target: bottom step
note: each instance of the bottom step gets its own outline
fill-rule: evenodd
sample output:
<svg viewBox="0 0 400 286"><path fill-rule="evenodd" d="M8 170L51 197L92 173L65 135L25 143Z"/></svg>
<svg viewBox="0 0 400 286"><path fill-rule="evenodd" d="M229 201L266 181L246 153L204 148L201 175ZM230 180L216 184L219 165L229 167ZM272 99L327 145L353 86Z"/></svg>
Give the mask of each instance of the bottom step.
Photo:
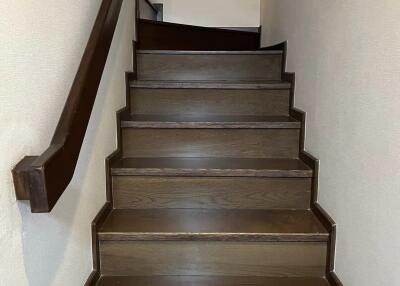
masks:
<svg viewBox="0 0 400 286"><path fill-rule="evenodd" d="M279 278L257 277L218 277L196 276L170 276L148 277L126 277L106 276L101 278L97 285L98 286L175 286L329 286L329 284L324 278Z"/></svg>

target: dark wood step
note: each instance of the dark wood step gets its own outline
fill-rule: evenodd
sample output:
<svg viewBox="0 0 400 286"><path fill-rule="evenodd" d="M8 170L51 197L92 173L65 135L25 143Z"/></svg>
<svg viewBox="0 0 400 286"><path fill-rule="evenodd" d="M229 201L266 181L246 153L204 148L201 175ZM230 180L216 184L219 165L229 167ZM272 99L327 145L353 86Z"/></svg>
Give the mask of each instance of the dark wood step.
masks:
<svg viewBox="0 0 400 286"><path fill-rule="evenodd" d="M144 20L140 20L139 27L139 35L138 44L140 49L184 50L254 50L260 48L260 34L252 32L226 30L222 29L201 27L164 22L160 22Z"/></svg>
<svg viewBox="0 0 400 286"><path fill-rule="evenodd" d="M305 164L301 160L295 159L260 159L254 158L250 159L246 158L150 158L123 158L115 162L111 167L112 175L127 176L139 176L143 175L148 176L223 176L260 177L294 177L305 178L312 177L313 171Z"/></svg>
<svg viewBox="0 0 400 286"><path fill-rule="evenodd" d="M114 210L108 218L99 233L101 270L104 275L122 275L126 276L147 275L200 275L223 276L257 276L296 277L323 276L325 271L328 233L309 211L265 211L243 210L239 211L207 210L157 210Z"/></svg>
<svg viewBox="0 0 400 286"><path fill-rule="evenodd" d="M283 277L323 277L325 273L327 242L253 242L231 241L153 241L113 240L100 240L100 251L101 271L102 275L130 276L186 275L191 276L260 276Z"/></svg>
<svg viewBox="0 0 400 286"><path fill-rule="evenodd" d="M141 277L103 276L96 286L131 286L135 285L140 286L329 286L328 281L323 278L315 277L281 278L277 277L226 277L204 276L163 276Z"/></svg>
<svg viewBox="0 0 400 286"><path fill-rule="evenodd" d="M299 154L299 149L300 129L192 129L171 129L167 128L161 129L148 128L144 129L132 128L123 128L122 133L122 153L124 157L145 157L149 158L160 157L195 157L202 158L206 157L225 158L298 158Z"/></svg>
<svg viewBox="0 0 400 286"><path fill-rule="evenodd" d="M152 209L148 210L113 210L98 233L100 240L134 240L147 241L164 240L168 241L183 240L197 241L201 240L224 241L253 241L284 242L323 242L328 240L329 234L311 211L294 210L221 210L187 209Z"/></svg>
<svg viewBox="0 0 400 286"><path fill-rule="evenodd" d="M114 176L112 182L113 202L114 208L123 209L181 208L218 209L309 209L311 198L311 178L283 178L219 177L166 177Z"/></svg>
<svg viewBox="0 0 400 286"><path fill-rule="evenodd" d="M138 114L123 118L121 123L121 127L126 128L155 128L200 129L298 129L302 126L300 122L288 116L242 116L244 115L228 116L209 115L205 116L185 115L160 115Z"/></svg>
<svg viewBox="0 0 400 286"><path fill-rule="evenodd" d="M244 51L240 52L218 51L207 51L203 52L185 51L167 51L153 50L151 51L137 51L137 72L139 80L170 80L194 81L211 80L215 81L222 80L281 80L282 70L282 51Z"/></svg>
<svg viewBox="0 0 400 286"><path fill-rule="evenodd" d="M155 115L154 114L175 116L177 114L182 115L203 117L208 116L284 116L288 117L289 113L290 99L290 89L233 89L185 88L191 84L184 84L182 88L169 88L173 86L176 87L180 83L160 82L155 86L164 87L159 89L149 88L141 88L137 87L131 89L131 112L134 114ZM133 85L149 86L151 82L134 82ZM219 87L229 87L231 83L219 83ZM242 86L252 88L252 84L238 83ZM196 82L195 86L200 85Z"/></svg>
<svg viewBox="0 0 400 286"><path fill-rule="evenodd" d="M212 81L208 80L182 81L170 80L171 81L163 80L136 80L131 82L131 87L136 88L164 89L234 89L257 90L287 90L291 88L291 83L289 82L278 80L242 80L238 81L226 80L219 81L213 80Z"/></svg>

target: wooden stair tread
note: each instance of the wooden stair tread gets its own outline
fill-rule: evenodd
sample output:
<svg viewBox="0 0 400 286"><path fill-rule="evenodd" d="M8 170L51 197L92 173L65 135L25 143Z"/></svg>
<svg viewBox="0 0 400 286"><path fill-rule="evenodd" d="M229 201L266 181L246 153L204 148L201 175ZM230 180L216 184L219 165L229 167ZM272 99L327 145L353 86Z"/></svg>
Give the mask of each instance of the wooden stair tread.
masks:
<svg viewBox="0 0 400 286"><path fill-rule="evenodd" d="M99 232L100 239L105 240L201 240L264 241L328 241L329 234L311 211L305 210L226 210L216 209L212 210L200 209L151 209L147 210L117 209L112 211Z"/></svg>
<svg viewBox="0 0 400 286"><path fill-rule="evenodd" d="M264 158L260 159L256 158L182 158L121 158L112 164L111 171L111 175L149 175L192 176L246 176L273 177L312 177L313 171L304 163L298 159L274 159Z"/></svg>
<svg viewBox="0 0 400 286"><path fill-rule="evenodd" d="M301 126L300 122L288 116L243 116L239 115L231 116L226 116L206 115L202 116L190 115L138 115L129 115L122 119L121 127L130 128L265 128L296 129L300 128Z"/></svg>
<svg viewBox="0 0 400 286"><path fill-rule="evenodd" d="M132 81L130 86L134 88L142 88L165 89L192 89L196 88L205 89L272 89L276 90L281 89L290 89L291 85L290 82L280 81L275 80L265 81L258 80L250 81L239 81L238 80L232 81L171 81L149 80L136 80Z"/></svg>
<svg viewBox="0 0 400 286"><path fill-rule="evenodd" d="M254 277L250 276L244 277L227 277L205 276L159 276L141 277L103 276L97 284L97 286L130 286L134 285L143 286L217 286L329 286L328 281L323 278L315 277L296 277L291 278L283 277Z"/></svg>

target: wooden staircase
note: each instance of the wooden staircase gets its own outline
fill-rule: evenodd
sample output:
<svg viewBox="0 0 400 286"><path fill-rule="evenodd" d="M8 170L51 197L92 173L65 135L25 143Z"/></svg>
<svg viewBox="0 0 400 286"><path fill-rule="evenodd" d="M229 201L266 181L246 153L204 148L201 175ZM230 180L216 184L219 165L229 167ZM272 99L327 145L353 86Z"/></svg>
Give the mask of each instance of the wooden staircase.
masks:
<svg viewBox="0 0 400 286"><path fill-rule="evenodd" d="M202 39L184 38L190 28L141 20L139 35L139 48L135 53L137 74L128 78L128 106L118 114L119 134L119 150L107 160L108 190L108 202L95 220L93 227L95 271L86 285L191 286L317 286L336 285L340 283L331 277L334 243L334 226L315 203L316 167L311 159L305 159L303 150L304 132L304 119L301 113L293 109L293 83L284 76L284 50L246 50L224 43L222 47L212 40L217 32L213 29L193 28L193 33L202 32ZM243 44L243 32L229 31L230 37ZM168 30L175 36L167 43Z"/></svg>

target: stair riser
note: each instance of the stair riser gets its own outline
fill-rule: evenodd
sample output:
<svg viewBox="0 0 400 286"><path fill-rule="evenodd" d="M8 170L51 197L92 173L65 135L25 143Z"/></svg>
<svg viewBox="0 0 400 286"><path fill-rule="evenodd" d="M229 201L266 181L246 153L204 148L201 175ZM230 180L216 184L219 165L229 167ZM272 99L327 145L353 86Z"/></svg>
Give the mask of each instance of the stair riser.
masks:
<svg viewBox="0 0 400 286"><path fill-rule="evenodd" d="M222 276L263 276L284 277L288 276L295 277L302 276L306 277L313 276L322 277L325 273L326 254L327 248L326 243L301 243L297 242L265 243L233 242L180 242L104 241L100 243L101 271L103 275L118 275L122 276L129 275L135 276L164 275L199 275Z"/></svg>
<svg viewBox="0 0 400 286"><path fill-rule="evenodd" d="M185 26L169 25L161 25L153 23L148 23L140 22L139 40L138 43L140 49L163 50L236 50L252 50L260 48L259 39L259 34L251 33L243 33L232 31L222 31L199 29Z"/></svg>
<svg viewBox="0 0 400 286"><path fill-rule="evenodd" d="M131 112L135 114L166 114L173 115L177 114L186 115L242 115L265 116L285 116L289 115L289 106L290 94L289 90L224 90L202 89L138 89L131 90Z"/></svg>
<svg viewBox="0 0 400 286"><path fill-rule="evenodd" d="M198 81L205 80L281 80L282 55L214 55L210 54L202 55L192 55L186 54L180 55L162 54L138 54L137 63L139 80L194 80Z"/></svg>
<svg viewBox="0 0 400 286"><path fill-rule="evenodd" d="M244 158L294 158L298 157L299 149L299 129L191 129L144 129L124 128L122 132L122 139L123 155L126 157L221 157Z"/></svg>
<svg viewBox="0 0 400 286"><path fill-rule="evenodd" d="M171 177L139 177L131 176L125 177L113 176L113 193L114 207L122 209L156 209L154 208L196 209L308 209L310 205L310 201L311 179L279 178L221 178Z"/></svg>

